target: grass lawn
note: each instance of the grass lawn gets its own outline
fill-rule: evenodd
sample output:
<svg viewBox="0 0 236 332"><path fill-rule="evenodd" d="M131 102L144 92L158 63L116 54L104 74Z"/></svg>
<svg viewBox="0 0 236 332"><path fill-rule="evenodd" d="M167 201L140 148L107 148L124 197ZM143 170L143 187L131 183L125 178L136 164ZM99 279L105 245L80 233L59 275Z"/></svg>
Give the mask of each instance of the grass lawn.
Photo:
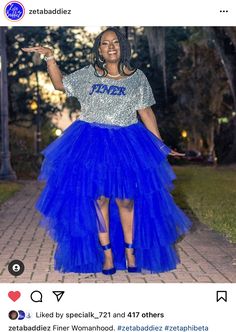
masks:
<svg viewBox="0 0 236 332"><path fill-rule="evenodd" d="M16 192L22 188L22 185L19 184L15 182L0 181L0 204L4 202L8 199Z"/></svg>
<svg viewBox="0 0 236 332"><path fill-rule="evenodd" d="M190 218L191 216L191 211L199 221L207 225L211 228L224 235L231 242L236 243L236 168L231 167L204 167L192 165L190 166L177 166L173 167L177 177L173 193L176 203L180 205L183 209L190 210Z"/></svg>

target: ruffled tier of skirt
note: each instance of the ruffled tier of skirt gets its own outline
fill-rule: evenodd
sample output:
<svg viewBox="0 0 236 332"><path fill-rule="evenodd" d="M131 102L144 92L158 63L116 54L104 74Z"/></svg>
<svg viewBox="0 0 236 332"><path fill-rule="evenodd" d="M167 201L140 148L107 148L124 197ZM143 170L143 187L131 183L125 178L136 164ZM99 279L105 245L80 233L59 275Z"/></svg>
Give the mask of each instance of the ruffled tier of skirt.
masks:
<svg viewBox="0 0 236 332"><path fill-rule="evenodd" d="M97 233L106 231L103 219L100 217L96 202L99 197L104 196L110 199L109 210L110 224L109 231L114 260L114 264L117 269L126 269L124 238L117 205L115 199L131 199L134 203L133 238L136 264L142 271L161 272L175 269L179 259L174 244L179 237L187 232L191 225L190 220L175 203L170 192L173 188L173 181L176 177L167 159L170 149L140 122L126 127L89 123L77 119L58 139L53 142L42 152L44 159L38 180L45 181L45 186L36 204L36 208L42 215L41 225L46 228L57 244L55 255L55 269L64 272L93 273L101 272L103 263L103 253Z"/></svg>

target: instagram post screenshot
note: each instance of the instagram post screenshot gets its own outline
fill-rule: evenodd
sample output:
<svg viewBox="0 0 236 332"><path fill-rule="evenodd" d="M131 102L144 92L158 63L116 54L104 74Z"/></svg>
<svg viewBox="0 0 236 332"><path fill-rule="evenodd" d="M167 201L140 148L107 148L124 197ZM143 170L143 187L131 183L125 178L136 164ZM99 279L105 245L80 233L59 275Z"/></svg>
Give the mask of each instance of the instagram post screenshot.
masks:
<svg viewBox="0 0 236 332"><path fill-rule="evenodd" d="M190 331L233 332L236 328L235 316L236 300L236 38L236 7L231 1L211 3L201 1L195 5L183 0L178 3L168 0L164 4L151 0L138 3L123 1L83 2L43 1L37 2L19 1L2 1L0 8L0 275L0 313L1 331L117 331Z"/></svg>

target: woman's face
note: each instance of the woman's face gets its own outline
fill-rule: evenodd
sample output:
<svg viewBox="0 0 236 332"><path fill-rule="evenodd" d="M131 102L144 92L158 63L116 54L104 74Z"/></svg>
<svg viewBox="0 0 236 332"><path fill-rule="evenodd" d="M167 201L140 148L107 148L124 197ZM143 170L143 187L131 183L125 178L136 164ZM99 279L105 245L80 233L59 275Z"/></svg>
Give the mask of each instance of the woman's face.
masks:
<svg viewBox="0 0 236 332"><path fill-rule="evenodd" d="M107 31L102 35L99 50L100 55L103 57L106 63L118 63L120 59L120 46L119 41L116 34L112 31Z"/></svg>

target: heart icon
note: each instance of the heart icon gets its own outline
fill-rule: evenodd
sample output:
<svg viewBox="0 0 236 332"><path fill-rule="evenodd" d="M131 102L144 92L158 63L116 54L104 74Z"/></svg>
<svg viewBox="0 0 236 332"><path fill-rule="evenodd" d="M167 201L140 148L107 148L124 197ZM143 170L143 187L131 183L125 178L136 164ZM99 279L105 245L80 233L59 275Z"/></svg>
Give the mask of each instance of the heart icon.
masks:
<svg viewBox="0 0 236 332"><path fill-rule="evenodd" d="M11 300L15 302L16 301L20 298L21 294L19 291L10 291L8 294L8 296Z"/></svg>

